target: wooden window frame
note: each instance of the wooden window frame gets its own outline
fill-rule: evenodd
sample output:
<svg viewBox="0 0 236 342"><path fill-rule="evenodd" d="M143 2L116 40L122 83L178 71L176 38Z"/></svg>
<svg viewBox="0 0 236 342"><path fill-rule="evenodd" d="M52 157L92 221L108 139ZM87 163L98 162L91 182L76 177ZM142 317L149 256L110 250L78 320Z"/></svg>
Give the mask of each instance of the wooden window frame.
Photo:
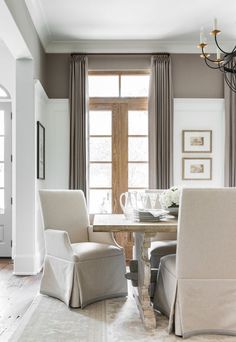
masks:
<svg viewBox="0 0 236 342"><path fill-rule="evenodd" d="M111 111L112 119L112 135L89 135L89 137L111 137L112 141L112 160L100 162L89 160L89 165L93 163L112 163L112 187L102 187L104 188L96 187L89 187L89 189L103 189L112 190L112 212L117 213L122 213L119 202L119 197L120 193L128 191L128 189L132 189L132 187L128 187L128 164L133 163L148 164L150 161L128 161L128 137L148 137L148 135L128 135L128 112L132 110L147 110L148 106L148 97L121 97L121 75L149 75L151 70L147 69L148 70L117 71L89 71L88 75L109 76L115 75L119 76L119 97L89 97L89 110L96 111L103 110L107 110ZM133 189L146 189L142 187L133 187Z"/></svg>

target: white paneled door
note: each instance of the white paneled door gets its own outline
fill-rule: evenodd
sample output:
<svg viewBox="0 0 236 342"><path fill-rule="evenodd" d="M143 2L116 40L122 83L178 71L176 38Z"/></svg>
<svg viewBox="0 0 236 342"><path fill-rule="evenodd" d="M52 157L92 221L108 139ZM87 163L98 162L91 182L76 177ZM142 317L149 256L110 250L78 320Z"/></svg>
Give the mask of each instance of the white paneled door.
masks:
<svg viewBox="0 0 236 342"><path fill-rule="evenodd" d="M12 188L12 158L11 153L12 149L11 144L11 104L8 102L0 102L0 257L11 257L12 235L12 202L11 198Z"/></svg>

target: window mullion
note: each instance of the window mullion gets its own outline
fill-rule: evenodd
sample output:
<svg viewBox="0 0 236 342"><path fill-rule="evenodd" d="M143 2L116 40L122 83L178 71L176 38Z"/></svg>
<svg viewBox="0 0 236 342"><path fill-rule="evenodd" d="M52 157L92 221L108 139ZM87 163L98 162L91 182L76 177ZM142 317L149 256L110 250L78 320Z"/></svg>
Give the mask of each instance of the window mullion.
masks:
<svg viewBox="0 0 236 342"><path fill-rule="evenodd" d="M114 103L112 113L112 190L112 207L114 213L121 213L121 210L119 202L119 198L121 193L127 191L128 187L128 106L126 103L120 104Z"/></svg>

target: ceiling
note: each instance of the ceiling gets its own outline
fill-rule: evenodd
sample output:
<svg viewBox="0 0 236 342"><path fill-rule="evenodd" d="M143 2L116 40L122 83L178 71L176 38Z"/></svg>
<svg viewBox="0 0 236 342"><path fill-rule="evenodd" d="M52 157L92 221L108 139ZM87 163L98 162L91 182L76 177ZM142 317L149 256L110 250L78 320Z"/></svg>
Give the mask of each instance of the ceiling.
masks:
<svg viewBox="0 0 236 342"><path fill-rule="evenodd" d="M153 52L161 51L172 52L199 52L196 47L199 39L199 30L203 25L207 36L211 40L208 34L212 29L213 20L216 16L222 33L221 38L224 42L224 47L232 49L236 40L236 0L198 0L194 1L188 0L113 0L25 0L26 4L43 45L47 52Z"/></svg>

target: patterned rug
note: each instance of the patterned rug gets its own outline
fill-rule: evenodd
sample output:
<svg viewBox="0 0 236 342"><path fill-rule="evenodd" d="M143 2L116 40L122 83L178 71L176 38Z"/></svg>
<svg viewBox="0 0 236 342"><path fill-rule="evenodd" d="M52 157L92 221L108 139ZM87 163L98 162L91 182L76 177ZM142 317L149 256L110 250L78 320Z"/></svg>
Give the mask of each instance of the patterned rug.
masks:
<svg viewBox="0 0 236 342"><path fill-rule="evenodd" d="M173 335L168 335L167 329L168 321L163 315L157 315L157 329L150 331L145 330L141 322L137 308L132 296L125 298L117 298L99 302L90 305L84 309L68 309L65 304L58 300L42 295L38 295L24 317L20 326L9 341L12 342L75 342L128 342L132 341L141 342L179 342L184 340ZM207 335L195 336L187 340L193 342L198 341L207 342L236 342L236 337Z"/></svg>

